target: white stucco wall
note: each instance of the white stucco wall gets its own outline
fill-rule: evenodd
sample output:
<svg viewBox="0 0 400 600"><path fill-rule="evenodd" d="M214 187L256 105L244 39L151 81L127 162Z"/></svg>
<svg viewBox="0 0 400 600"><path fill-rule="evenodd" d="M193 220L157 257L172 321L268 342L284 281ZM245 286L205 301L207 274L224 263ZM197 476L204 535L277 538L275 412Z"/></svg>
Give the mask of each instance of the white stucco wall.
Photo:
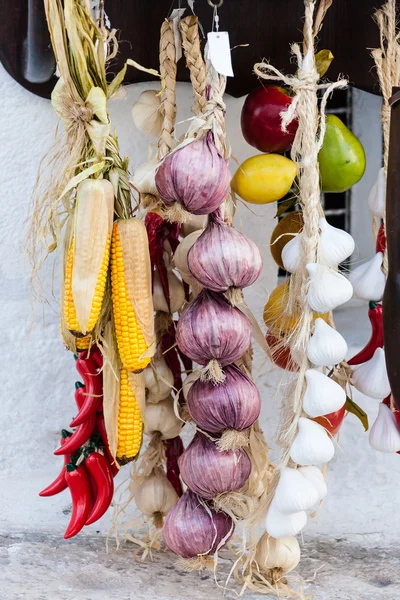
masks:
<svg viewBox="0 0 400 600"><path fill-rule="evenodd" d="M57 314L47 306L37 308L35 325L32 318L29 281L29 268L22 255L26 229L24 223L29 211L31 193L40 160L53 141L57 121L48 101L35 97L16 84L0 66L0 95L2 102L0 133L1 192L0 201L0 270L1 284L0 359L2 379L0 456L2 467L0 471L0 532L19 531L34 529L62 534L67 524L68 494L49 499L41 499L36 495L58 472L61 462L52 453L57 444L60 429L68 424L74 412L73 392L76 375L72 356L65 352L60 341ZM340 439L340 448L329 467L329 496L315 523L308 526L304 536L319 534L345 536L352 534L383 532L389 536L396 535L400 528L400 518L393 499L397 484L393 474L399 467L399 457L378 455L370 448L358 422L350 417L344 425ZM275 284L276 270L268 251L268 243L273 224L274 206L254 207L254 215L246 206L239 206L236 223L260 245L264 258L264 273L246 296L260 323L263 303ZM118 133L123 154L129 155L133 167L137 166L147 158L147 139L135 130L130 115L130 107L141 91L149 86L139 85L130 87L125 100L115 100L110 103L112 122ZM270 443L279 417L279 406L274 392L282 374L277 370L271 375L258 351L256 371L263 396L263 425ZM254 153L241 137L239 117L242 101L227 97L227 128L235 157L240 161ZM192 101L190 87L181 83L178 87L179 120L187 118ZM86 531L109 530L109 519L105 517L100 523L90 527ZM362 399L363 406L373 415L377 412L377 402ZM46 294L51 295L50 274L46 281ZM369 336L366 329L360 337L365 339ZM343 320L345 336L349 328Z"/></svg>

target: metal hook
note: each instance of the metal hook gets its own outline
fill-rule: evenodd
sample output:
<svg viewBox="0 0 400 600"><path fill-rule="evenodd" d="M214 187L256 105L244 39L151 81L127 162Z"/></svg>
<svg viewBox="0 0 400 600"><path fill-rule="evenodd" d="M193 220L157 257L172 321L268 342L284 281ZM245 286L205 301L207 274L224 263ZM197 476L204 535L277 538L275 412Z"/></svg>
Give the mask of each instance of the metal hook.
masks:
<svg viewBox="0 0 400 600"><path fill-rule="evenodd" d="M223 5L223 1L225 0L219 0L219 2L217 3L215 3L211 0L207 0L209 5L213 7L214 8L219 8Z"/></svg>

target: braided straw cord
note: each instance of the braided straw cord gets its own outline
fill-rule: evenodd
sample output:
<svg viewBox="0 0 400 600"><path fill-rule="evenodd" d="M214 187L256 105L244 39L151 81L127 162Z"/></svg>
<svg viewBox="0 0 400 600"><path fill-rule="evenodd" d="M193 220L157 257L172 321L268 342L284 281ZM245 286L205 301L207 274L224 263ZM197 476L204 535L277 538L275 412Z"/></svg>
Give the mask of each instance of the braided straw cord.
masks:
<svg viewBox="0 0 400 600"><path fill-rule="evenodd" d="M172 21L165 20L161 26L160 41L160 74L164 82L164 88L161 93L161 109L163 117L162 129L158 141L158 158L161 160L170 152L174 144L174 138L173 134L176 116L176 73L177 69L176 62L175 41Z"/></svg>
<svg viewBox="0 0 400 600"><path fill-rule="evenodd" d="M387 174L389 147L390 123L390 107L389 102L392 92L392 88L400 85L400 47L396 30L396 0L387 0L386 4L374 14L380 33L380 47L376 49L372 50L371 54L375 62L383 99L382 109L381 114L383 130L383 153L385 177ZM375 216L373 219L373 231L376 239L379 228L379 221ZM387 252L385 249L383 264L383 271L387 276L388 268ZM386 214L384 211L384 227L386 232Z"/></svg>
<svg viewBox="0 0 400 600"><path fill-rule="evenodd" d="M199 35L198 20L197 16L192 15L182 19L179 25L182 37L182 43L187 65L190 71L190 77L194 93L195 103L193 107L193 111L195 115L201 115L205 110L207 101L206 96L206 71L204 62L201 51Z"/></svg>

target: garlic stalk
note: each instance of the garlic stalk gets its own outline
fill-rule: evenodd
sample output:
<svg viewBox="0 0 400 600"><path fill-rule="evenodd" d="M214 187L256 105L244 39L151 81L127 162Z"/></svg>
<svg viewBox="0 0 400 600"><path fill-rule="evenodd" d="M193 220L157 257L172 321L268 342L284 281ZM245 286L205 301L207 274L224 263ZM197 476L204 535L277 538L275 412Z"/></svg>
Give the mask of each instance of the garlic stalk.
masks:
<svg viewBox="0 0 400 600"><path fill-rule="evenodd" d="M328 462L334 457L334 446L332 441L323 427L317 423L307 418L301 417L298 422L298 433L290 449L290 458L297 464L301 466L306 466L318 464L323 464Z"/></svg>
<svg viewBox="0 0 400 600"><path fill-rule="evenodd" d="M271 504L268 511L265 524L267 533L274 538L278 539L293 536L300 532L306 524L307 520L307 514L303 511L287 514L280 512L277 507L274 499Z"/></svg>
<svg viewBox="0 0 400 600"><path fill-rule="evenodd" d="M275 491L274 502L278 510L282 513L295 513L307 510L311 508L318 502L319 496L317 489L297 470L293 468L286 468L281 471L279 482Z"/></svg>
<svg viewBox="0 0 400 600"><path fill-rule="evenodd" d="M300 560L300 547L296 538L292 536L279 539L271 537L268 533L264 533L257 544L255 559L261 571L267 571L273 569L281 569L285 574L296 568Z"/></svg>
<svg viewBox="0 0 400 600"><path fill-rule="evenodd" d="M391 391L387 373L384 350L381 348L377 348L372 358L354 369L352 376L352 383L356 389L367 396L380 400L382 400L388 396Z"/></svg>
<svg viewBox="0 0 400 600"><path fill-rule="evenodd" d="M331 268L317 263L308 263L306 267L310 276L310 283L308 293L308 302L312 310L318 313L325 313L330 311L350 300L353 294L353 289L351 284L347 278Z"/></svg>
<svg viewBox="0 0 400 600"><path fill-rule="evenodd" d="M354 294L358 298L370 301L379 301L382 299L385 287L386 279L382 270L383 258L383 252L377 252L372 259L357 267L351 271L349 278L353 286Z"/></svg>
<svg viewBox="0 0 400 600"><path fill-rule="evenodd" d="M371 429L369 436L369 442L372 448L378 451L386 453L395 453L400 451L400 431L397 422L396 417L389 407L380 402L378 415Z"/></svg>
<svg viewBox="0 0 400 600"><path fill-rule="evenodd" d="M347 344L341 334L330 326L322 318L316 318L315 323L314 332L307 345L307 356L311 363L317 366L332 366L340 363L345 358L348 348Z"/></svg>
<svg viewBox="0 0 400 600"><path fill-rule="evenodd" d="M314 369L310 369L305 372L307 386L303 401L303 408L307 415L313 418L332 413L342 408L346 401L346 394L344 390L340 385L330 378L322 373Z"/></svg>

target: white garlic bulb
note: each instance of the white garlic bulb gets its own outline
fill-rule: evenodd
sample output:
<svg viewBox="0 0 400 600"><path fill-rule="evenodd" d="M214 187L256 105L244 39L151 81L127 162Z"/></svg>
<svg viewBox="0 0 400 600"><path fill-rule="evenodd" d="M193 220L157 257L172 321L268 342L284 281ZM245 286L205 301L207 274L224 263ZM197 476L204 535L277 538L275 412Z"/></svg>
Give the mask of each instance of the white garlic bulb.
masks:
<svg viewBox="0 0 400 600"><path fill-rule="evenodd" d="M333 227L327 222L325 218L320 218L319 223L320 232L319 253L320 261L324 264L331 267L338 265L351 255L354 252L355 244L354 240L350 234L338 228Z"/></svg>
<svg viewBox="0 0 400 600"><path fill-rule="evenodd" d="M387 372L384 350L381 348L377 348L372 358L364 363L354 368L352 376L352 382L355 388L365 395L375 399L382 400L388 396L391 390Z"/></svg>
<svg viewBox="0 0 400 600"><path fill-rule="evenodd" d="M314 369L309 369L305 373L307 385L303 400L303 408L307 415L313 418L329 414L342 408L346 401L346 394L343 388L336 382L321 372Z"/></svg>
<svg viewBox="0 0 400 600"><path fill-rule="evenodd" d="M186 222L182 224L181 229L181 236L185 237L198 230L203 230L206 228L208 221L208 215L191 215Z"/></svg>
<svg viewBox="0 0 400 600"><path fill-rule="evenodd" d="M162 356L154 357L150 365L145 368L143 372L145 388L146 388L146 401L150 403L156 403L167 398L170 394L174 384L174 377L172 372L168 367L165 360Z"/></svg>
<svg viewBox="0 0 400 600"><path fill-rule="evenodd" d="M283 513L294 513L307 510L314 506L318 501L318 493L315 487L297 470L293 468L284 468L281 473L279 481L275 492L274 499L275 504L279 511Z"/></svg>
<svg viewBox="0 0 400 600"><path fill-rule="evenodd" d="M174 405L174 401L172 397L154 404L146 403L143 421L144 421L144 432L149 435L157 433L161 434L161 439L171 439L178 436L181 432L183 424L182 422L175 413Z"/></svg>
<svg viewBox="0 0 400 600"><path fill-rule="evenodd" d="M134 172L133 176L130 182L137 191L144 194L158 195L158 193L155 182L155 174L159 164L157 159L153 158L139 166Z"/></svg>
<svg viewBox="0 0 400 600"><path fill-rule="evenodd" d="M379 301L382 299L385 287L386 279L382 270L383 256L382 252L377 252L372 259L360 265L351 271L349 278L353 286L354 294L358 298L371 301Z"/></svg>
<svg viewBox="0 0 400 600"><path fill-rule="evenodd" d="M336 271L329 267L315 263L309 263L306 266L311 279L308 292L308 302L312 310L318 313L325 313L330 311L350 300L353 294L353 289L351 284L348 279Z"/></svg>
<svg viewBox="0 0 400 600"><path fill-rule="evenodd" d="M261 571L268 571L272 569L281 569L285 574L296 568L300 560L301 553L299 544L296 538L292 536L278 539L272 537L265 532L258 541L255 556L256 561Z"/></svg>
<svg viewBox="0 0 400 600"><path fill-rule="evenodd" d="M307 418L301 417L298 423L298 432L296 438L293 443L290 450L290 458L297 464L301 466L306 466L318 464L323 464L328 462L334 457L334 446L332 441L323 427L317 423Z"/></svg>
<svg viewBox="0 0 400 600"><path fill-rule="evenodd" d="M182 389L183 395L185 399L186 400L187 400L187 396L190 388L196 380L200 377L201 373L200 369L191 372L186 378L183 382Z"/></svg>
<svg viewBox="0 0 400 600"><path fill-rule="evenodd" d="M307 521L307 516L304 511L288 514L281 513L277 508L274 499L271 504L266 519L266 530L268 534L274 538L284 538L296 535L298 533L303 529Z"/></svg>
<svg viewBox="0 0 400 600"><path fill-rule="evenodd" d="M386 453L395 453L400 450L400 432L395 415L394 414L389 407L382 403L379 406L379 410L378 415L371 429L369 436L369 442L372 448L378 451Z"/></svg>
<svg viewBox="0 0 400 600"><path fill-rule="evenodd" d="M315 466L311 465L309 466L304 466L299 468L298 471L314 486L317 491L318 495L318 501L322 500L326 496L327 492L327 486L323 475L320 469Z"/></svg>
<svg viewBox="0 0 400 600"><path fill-rule="evenodd" d="M314 332L307 345L307 356L311 363L317 366L332 366L340 363L345 358L348 348L347 344L341 334L330 326L322 318L316 318Z"/></svg>
<svg viewBox="0 0 400 600"><path fill-rule="evenodd" d="M178 495L162 469L155 469L152 474L146 477L140 485L135 490L134 496L136 505L142 514L156 519L165 516L178 500Z"/></svg>
<svg viewBox="0 0 400 600"><path fill-rule="evenodd" d="M370 191L368 197L368 204L371 211L375 217L379 218L383 218L384 214L385 205L386 199L386 179L385 174L383 166L379 171L377 179Z"/></svg>
<svg viewBox="0 0 400 600"><path fill-rule="evenodd" d="M300 265L301 247L302 234L300 232L283 247L281 256L282 258L282 262L286 270L291 273L295 273L298 269Z"/></svg>
<svg viewBox="0 0 400 600"><path fill-rule="evenodd" d="M167 273L170 299L170 306L172 314L180 310L185 302L185 291L182 283L172 270L168 270L168 275ZM170 312L166 301L158 271L155 269L153 280L153 303L155 311Z"/></svg>
<svg viewBox="0 0 400 600"><path fill-rule="evenodd" d="M187 260L187 256L190 249L204 231L201 229L193 232L188 235L181 241L176 250L174 254L174 262L176 267L179 271L183 280L190 285L194 283L198 283L193 277L190 272L188 267Z"/></svg>
<svg viewBox="0 0 400 600"><path fill-rule="evenodd" d="M132 111L132 117L135 125L138 130L146 134L157 136L161 133L163 118L161 112L161 102L159 93L155 90L145 90L140 95L137 101L133 104Z"/></svg>

